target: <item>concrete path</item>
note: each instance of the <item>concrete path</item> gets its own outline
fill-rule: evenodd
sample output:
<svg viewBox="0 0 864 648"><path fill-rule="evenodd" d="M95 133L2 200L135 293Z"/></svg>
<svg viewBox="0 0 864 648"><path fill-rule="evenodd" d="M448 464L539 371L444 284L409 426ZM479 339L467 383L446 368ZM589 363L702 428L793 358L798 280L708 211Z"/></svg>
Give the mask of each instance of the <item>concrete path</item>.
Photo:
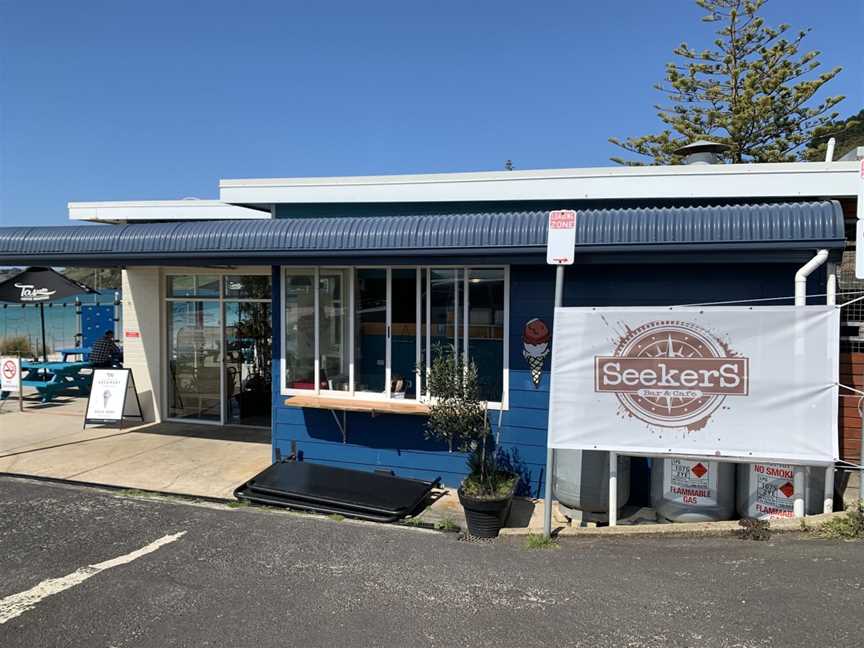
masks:
<svg viewBox="0 0 864 648"><path fill-rule="evenodd" d="M106 427L92 427L82 430L84 399L64 399L44 405L29 402L23 414L8 405L0 415L0 472L43 477L207 497L232 498L234 488L271 464L271 449L268 430L167 423L120 430Z"/></svg>
<svg viewBox="0 0 864 648"><path fill-rule="evenodd" d="M860 646L864 597L864 544L828 541L785 535L764 543L718 538L680 539L564 539L555 550L530 550L513 538L490 544L469 544L450 534L253 509L129 498L93 489L0 478L0 609L18 613L0 625L0 646L7 648L42 646L141 648L185 646L324 647L580 646L821 647ZM80 581L95 566L99 571Z"/></svg>

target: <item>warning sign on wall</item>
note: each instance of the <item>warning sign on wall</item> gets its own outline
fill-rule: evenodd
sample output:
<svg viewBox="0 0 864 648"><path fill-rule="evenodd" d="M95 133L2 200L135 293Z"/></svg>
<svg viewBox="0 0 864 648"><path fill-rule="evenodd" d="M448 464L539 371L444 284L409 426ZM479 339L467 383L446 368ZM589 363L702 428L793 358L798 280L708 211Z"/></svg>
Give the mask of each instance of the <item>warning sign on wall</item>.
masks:
<svg viewBox="0 0 864 648"><path fill-rule="evenodd" d="M679 459L670 459L667 463L668 470L664 470L664 499L693 506L717 506L717 478L715 465L707 461L694 461Z"/></svg>

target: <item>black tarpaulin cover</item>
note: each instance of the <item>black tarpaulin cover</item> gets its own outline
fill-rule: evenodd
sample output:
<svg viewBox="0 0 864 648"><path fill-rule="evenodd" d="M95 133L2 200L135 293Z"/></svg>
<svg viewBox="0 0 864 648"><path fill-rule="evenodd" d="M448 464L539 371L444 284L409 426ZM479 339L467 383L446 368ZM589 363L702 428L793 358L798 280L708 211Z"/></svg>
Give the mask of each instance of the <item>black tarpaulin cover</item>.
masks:
<svg viewBox="0 0 864 648"><path fill-rule="evenodd" d="M236 498L255 503L287 507L326 513L338 513L346 516L382 522L392 522L415 512L437 483L399 477L391 475L328 466L306 462L285 461L273 464L235 491Z"/></svg>

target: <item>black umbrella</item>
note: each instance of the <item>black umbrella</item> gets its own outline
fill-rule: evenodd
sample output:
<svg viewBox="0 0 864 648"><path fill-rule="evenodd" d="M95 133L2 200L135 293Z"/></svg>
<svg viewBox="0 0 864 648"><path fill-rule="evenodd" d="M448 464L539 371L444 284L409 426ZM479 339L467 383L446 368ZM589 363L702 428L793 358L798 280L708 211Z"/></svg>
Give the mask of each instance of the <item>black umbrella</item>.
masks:
<svg viewBox="0 0 864 648"><path fill-rule="evenodd" d="M84 284L73 280L47 267L30 267L0 283L0 302L8 302L24 304L38 304L40 309L43 361L47 361L44 309L44 303L59 300L83 293L99 294L97 291Z"/></svg>

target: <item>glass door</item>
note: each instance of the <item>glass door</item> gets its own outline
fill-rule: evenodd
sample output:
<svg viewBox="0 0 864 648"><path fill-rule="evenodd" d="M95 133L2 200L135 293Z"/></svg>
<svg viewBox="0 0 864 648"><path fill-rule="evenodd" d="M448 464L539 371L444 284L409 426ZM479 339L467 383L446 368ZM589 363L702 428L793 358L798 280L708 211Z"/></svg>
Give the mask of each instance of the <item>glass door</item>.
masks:
<svg viewBox="0 0 864 648"><path fill-rule="evenodd" d="M214 422L221 422L221 332L219 306L219 301L182 301L168 301L167 315L169 374L168 389L169 417Z"/></svg>
<svg viewBox="0 0 864 648"><path fill-rule="evenodd" d="M269 427L271 423L272 381L272 349L271 306L269 302L239 302L225 302L224 309L225 335L225 377L224 382L226 423Z"/></svg>

